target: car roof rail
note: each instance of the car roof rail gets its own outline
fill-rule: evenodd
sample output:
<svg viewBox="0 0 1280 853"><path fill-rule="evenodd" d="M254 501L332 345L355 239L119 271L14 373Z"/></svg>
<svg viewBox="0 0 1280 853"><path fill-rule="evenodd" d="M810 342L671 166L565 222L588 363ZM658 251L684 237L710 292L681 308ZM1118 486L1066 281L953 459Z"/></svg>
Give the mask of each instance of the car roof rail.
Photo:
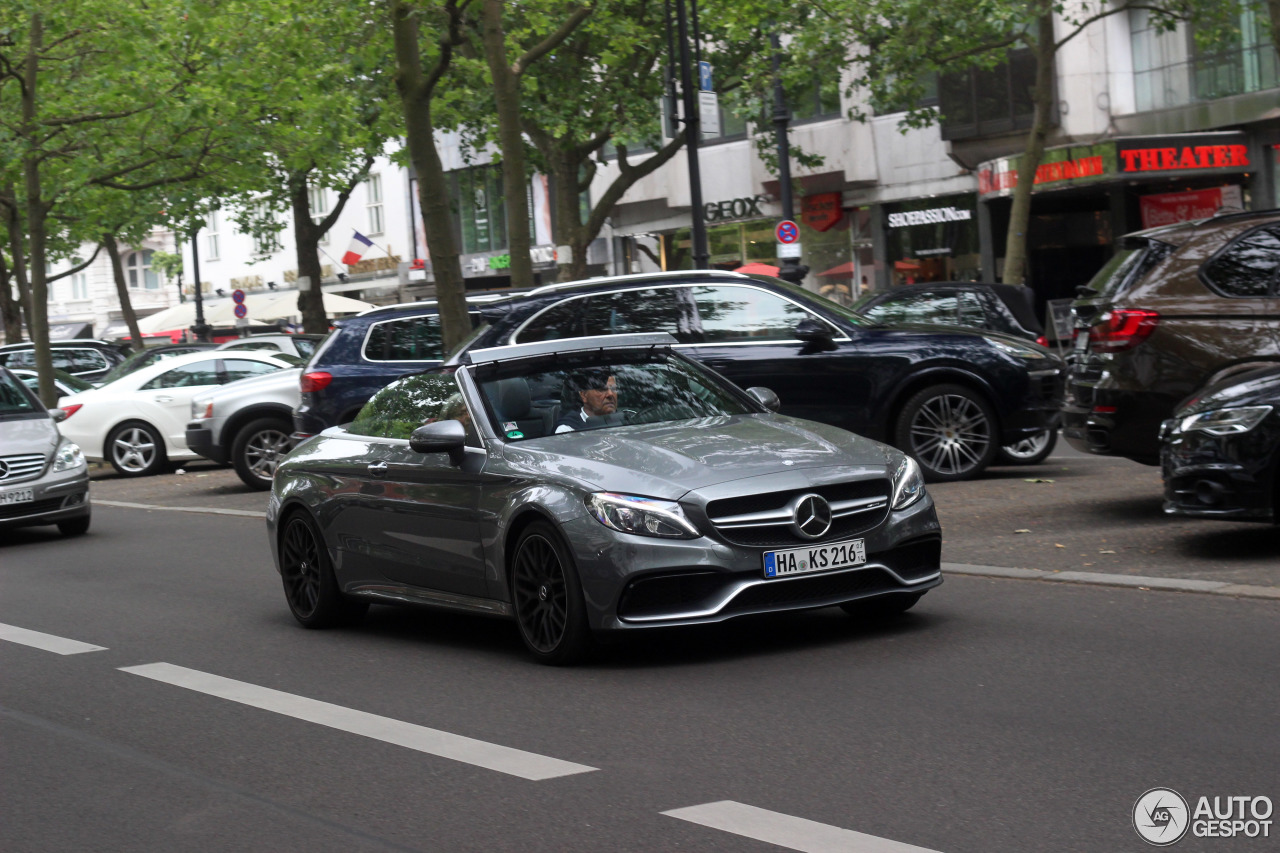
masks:
<svg viewBox="0 0 1280 853"><path fill-rule="evenodd" d="M548 284L529 291L527 295L533 296L572 288L605 285L625 284L655 280L678 278L685 280L694 279L748 281L753 280L751 276L736 272L720 270L677 270L613 276L609 276Z"/></svg>
<svg viewBox="0 0 1280 853"><path fill-rule="evenodd" d="M472 350L462 355L461 360L475 365L545 355L579 353L597 350L635 349L648 347L663 348L677 345L676 339L667 332L653 333L591 336L587 337L560 339Z"/></svg>
<svg viewBox="0 0 1280 853"><path fill-rule="evenodd" d="M468 304L486 304L529 293L529 289L517 289L494 291L484 291L467 294L465 298ZM401 310L410 310L418 308L433 308L438 306L438 299L431 299L412 302L387 305L374 307L353 315L359 317L380 313L388 313Z"/></svg>

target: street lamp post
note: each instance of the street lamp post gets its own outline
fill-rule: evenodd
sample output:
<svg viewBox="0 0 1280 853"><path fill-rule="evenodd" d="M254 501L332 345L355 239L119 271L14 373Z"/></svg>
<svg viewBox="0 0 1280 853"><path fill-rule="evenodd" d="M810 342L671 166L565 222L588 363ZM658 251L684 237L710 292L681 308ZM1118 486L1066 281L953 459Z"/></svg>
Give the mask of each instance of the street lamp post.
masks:
<svg viewBox="0 0 1280 853"><path fill-rule="evenodd" d="M679 49L680 76L687 148L691 207L691 243L694 269L706 269L709 265L709 252L703 210L698 152L700 137L700 125L696 91L693 82L689 51L689 27L686 13L685 0L675 0Z"/></svg>
<svg viewBox="0 0 1280 853"><path fill-rule="evenodd" d="M192 329L198 341L207 342L211 340L210 334L211 328L205 323L203 307L201 280L199 267L198 234L201 225L197 222L190 232L190 238L192 253L194 281L195 323Z"/></svg>
<svg viewBox="0 0 1280 853"><path fill-rule="evenodd" d="M777 150L779 185L783 219L795 221L790 169L789 138L789 126L790 114L781 77L781 50L779 36L774 32L770 37L774 83L774 104L773 117ZM798 257L781 258L779 277L787 281L798 284L808 272L808 267L802 264Z"/></svg>

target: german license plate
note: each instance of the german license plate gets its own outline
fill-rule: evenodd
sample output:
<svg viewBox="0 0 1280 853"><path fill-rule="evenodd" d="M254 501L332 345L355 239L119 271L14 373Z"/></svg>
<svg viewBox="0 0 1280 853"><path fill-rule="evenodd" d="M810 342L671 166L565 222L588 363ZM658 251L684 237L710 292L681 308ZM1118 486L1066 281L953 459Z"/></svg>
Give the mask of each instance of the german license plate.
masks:
<svg viewBox="0 0 1280 853"><path fill-rule="evenodd" d="M861 565L866 563L865 540L859 539L830 545L770 552L764 553L764 577L769 578L776 578Z"/></svg>
<svg viewBox="0 0 1280 853"><path fill-rule="evenodd" d="M1089 339L1089 333L1087 329L1083 329L1078 332L1074 342L1074 350L1077 354L1087 350Z"/></svg>
<svg viewBox="0 0 1280 853"><path fill-rule="evenodd" d="M30 502L34 500L33 489L19 489L8 491L0 491L0 506L14 504Z"/></svg>

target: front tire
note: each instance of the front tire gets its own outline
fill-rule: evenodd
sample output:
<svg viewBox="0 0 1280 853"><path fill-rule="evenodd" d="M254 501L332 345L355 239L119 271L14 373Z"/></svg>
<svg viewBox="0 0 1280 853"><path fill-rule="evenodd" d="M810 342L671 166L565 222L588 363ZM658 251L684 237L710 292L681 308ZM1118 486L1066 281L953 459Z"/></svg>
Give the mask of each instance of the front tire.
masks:
<svg viewBox="0 0 1280 853"><path fill-rule="evenodd" d="M584 600L579 579L572 559L557 530L547 521L535 521L522 532L514 548L511 572L511 591L514 610L521 637L531 654L542 664L559 666L572 665L586 657L592 646L591 632L586 620Z"/></svg>
<svg viewBox="0 0 1280 853"><path fill-rule="evenodd" d="M62 535L71 537L83 535L89 530L91 521L91 515L87 513L82 516L56 522L59 531Z"/></svg>
<svg viewBox="0 0 1280 853"><path fill-rule="evenodd" d="M997 442L997 420L993 409L983 396L966 386L955 384L943 384L923 389L908 399L901 411L894 432L895 445L916 459L927 482L942 482L968 479L978 476L989 466L999 449Z"/></svg>
<svg viewBox="0 0 1280 853"><path fill-rule="evenodd" d="M254 490L267 490L271 488L275 469L284 456L292 449L291 425L283 420L274 418L261 418L250 423L239 431L232 445L232 463L237 474L245 485Z"/></svg>
<svg viewBox="0 0 1280 853"><path fill-rule="evenodd" d="M348 598L341 592L322 538L316 525L306 514L299 512L289 517L280 533L279 554L282 581L288 605L295 619L306 628L325 628L356 623L367 611L369 603Z"/></svg>
<svg viewBox="0 0 1280 853"><path fill-rule="evenodd" d="M121 476L128 477L150 476L160 473L166 466L167 458L163 439L158 429L148 423L140 421L130 421L113 428L106 441L106 456L111 465Z"/></svg>
<svg viewBox="0 0 1280 853"><path fill-rule="evenodd" d="M1030 465L1037 464L1045 460L1055 449L1058 438L1058 433L1056 429L1048 429L1029 438L1001 447L998 456L998 463L1010 465Z"/></svg>

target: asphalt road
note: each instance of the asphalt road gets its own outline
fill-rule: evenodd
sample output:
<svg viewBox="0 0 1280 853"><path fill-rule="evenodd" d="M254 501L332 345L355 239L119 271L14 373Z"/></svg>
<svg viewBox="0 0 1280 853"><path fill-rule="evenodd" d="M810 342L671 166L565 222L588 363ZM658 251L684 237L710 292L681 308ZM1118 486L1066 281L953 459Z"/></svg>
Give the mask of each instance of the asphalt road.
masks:
<svg viewBox="0 0 1280 853"><path fill-rule="evenodd" d="M67 540L45 529L5 533L0 550L0 710L0 850L264 850L698 850L1011 851L1136 851L1149 849L1130 826L1134 801L1151 787L1168 786L1187 796L1280 795L1279 601L952 576L896 626L860 626L835 609L633 639L585 667L555 671L529 662L509 622L375 606L361 628L315 633L296 627L286 609L258 518L98 507L90 536ZM1271 840L1184 839L1175 849L1208 851L1276 849ZM68 649L56 637L102 648Z"/></svg>

